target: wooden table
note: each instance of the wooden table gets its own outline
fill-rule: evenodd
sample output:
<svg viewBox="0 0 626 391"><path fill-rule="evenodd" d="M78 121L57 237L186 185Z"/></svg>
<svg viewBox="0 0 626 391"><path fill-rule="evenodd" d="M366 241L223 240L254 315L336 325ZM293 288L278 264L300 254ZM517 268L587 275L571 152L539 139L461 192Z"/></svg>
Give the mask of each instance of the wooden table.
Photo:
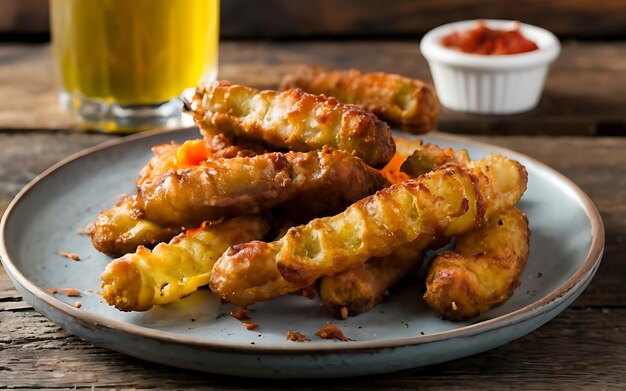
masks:
<svg viewBox="0 0 626 391"><path fill-rule="evenodd" d="M0 276L0 388L187 388L206 387L212 389L302 388L351 389L415 389L419 388L462 389L506 388L523 389L625 389L626 384L626 235L626 108L624 92L626 88L626 42L590 43L565 42L561 56L553 66L539 107L528 113L512 116L485 116L462 114L443 109L439 127L443 131L467 134L469 138L507 147L537 158L569 177L591 196L602 214L606 230L606 246L604 258L595 278L576 302L553 320L538 330L513 342L477 356L423 368L379 376L323 381L255 381L179 370L142 361L96 347L68 334L29 307L15 291L1 267ZM72 130L68 118L58 110L51 72L50 50L47 45L0 45L0 211L4 210L13 196L38 173L73 152L115 137L111 135L82 133ZM395 72L426 79L431 79L425 62L418 52L417 42L344 42L222 43L220 56L222 78L259 87L274 87L282 74L299 62Z"/></svg>

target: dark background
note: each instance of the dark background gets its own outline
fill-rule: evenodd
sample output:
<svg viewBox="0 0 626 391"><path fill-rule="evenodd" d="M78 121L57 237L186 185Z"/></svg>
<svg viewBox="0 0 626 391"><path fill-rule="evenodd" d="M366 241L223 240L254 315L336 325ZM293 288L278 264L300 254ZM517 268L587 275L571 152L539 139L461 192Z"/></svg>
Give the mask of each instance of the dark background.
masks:
<svg viewBox="0 0 626 391"><path fill-rule="evenodd" d="M610 40L626 38L626 0L416 0L221 0L221 35L223 39L359 39L418 38L431 28L444 23L463 19L486 18L514 19L547 28L563 39L577 39ZM0 41L44 41L48 39L48 0L0 0Z"/></svg>

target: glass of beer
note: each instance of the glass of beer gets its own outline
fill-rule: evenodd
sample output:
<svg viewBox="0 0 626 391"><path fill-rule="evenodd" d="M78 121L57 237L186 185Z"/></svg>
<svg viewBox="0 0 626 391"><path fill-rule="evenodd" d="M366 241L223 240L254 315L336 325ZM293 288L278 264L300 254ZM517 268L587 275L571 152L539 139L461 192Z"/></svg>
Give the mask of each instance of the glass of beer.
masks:
<svg viewBox="0 0 626 391"><path fill-rule="evenodd" d="M76 118L81 128L109 132L132 132L158 127L180 126L182 105L180 94L187 93L201 81L208 82L216 80L218 65L219 20L219 0L51 0L50 9L52 44L61 83L61 105Z"/></svg>

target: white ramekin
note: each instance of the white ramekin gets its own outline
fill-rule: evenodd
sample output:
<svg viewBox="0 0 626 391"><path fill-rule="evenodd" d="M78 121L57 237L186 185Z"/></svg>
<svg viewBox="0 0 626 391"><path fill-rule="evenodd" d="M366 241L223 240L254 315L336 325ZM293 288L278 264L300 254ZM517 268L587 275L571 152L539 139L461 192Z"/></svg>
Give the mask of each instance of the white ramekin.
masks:
<svg viewBox="0 0 626 391"><path fill-rule="evenodd" d="M475 26L479 20L469 20L445 24L430 31L421 39L420 49L429 65L440 102L445 106L453 110L486 114L509 114L527 111L535 107L539 101L550 62L555 60L560 51L560 43L553 33L541 28L520 22L520 31L523 36L536 43L539 49L531 52L509 55L486 55L468 54L442 45L441 39L453 31L464 31ZM515 28L515 21L482 19L489 28L505 30Z"/></svg>

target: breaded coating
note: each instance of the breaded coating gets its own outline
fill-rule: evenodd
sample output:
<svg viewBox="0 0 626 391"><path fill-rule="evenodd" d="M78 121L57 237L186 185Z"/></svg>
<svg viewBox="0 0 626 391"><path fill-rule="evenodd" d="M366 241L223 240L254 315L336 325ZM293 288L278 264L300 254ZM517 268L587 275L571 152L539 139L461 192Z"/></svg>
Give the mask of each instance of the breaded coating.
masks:
<svg viewBox="0 0 626 391"><path fill-rule="evenodd" d="M138 201L146 219L168 226L213 220L228 216L255 213L275 207L285 202L313 195L324 200L329 207L346 206L357 200L367 196L385 186L387 182L381 174L350 153L326 147L321 150L308 152L268 153L252 157L235 157L228 159L213 159L195 167L181 168L147 180L138 186Z"/></svg>
<svg viewBox="0 0 626 391"><path fill-rule="evenodd" d="M516 287L520 284L519 279L525 268L528 255L529 237L528 220L522 212L515 208L511 208L507 211L495 216L482 228L476 231L458 236L455 251L443 252L436 257L430 267L426 281L427 290L424 296L425 301L438 313L447 319L458 321L476 316L504 303L513 293Z"/></svg>
<svg viewBox="0 0 626 391"><path fill-rule="evenodd" d="M326 69L315 66L305 65L298 68L292 73L285 76L281 84L281 89L298 88L313 94L321 94L337 98L340 102L359 105L372 112L382 120L393 126L415 134L427 133L435 128L439 112L439 103L434 87L430 84L398 75L379 72L371 73L363 73L355 69L345 70Z"/></svg>
<svg viewBox="0 0 626 391"><path fill-rule="evenodd" d="M235 136L231 134L221 133L212 134L204 133L203 136L210 154L209 158L230 158L238 156L254 156L268 152L263 144L263 143Z"/></svg>
<svg viewBox="0 0 626 391"><path fill-rule="evenodd" d="M340 318L342 308L346 308L348 316L354 316L368 311L383 300L385 293L408 273L418 268L421 262L423 252L428 249L440 247L447 243L448 238L429 235L421 235L414 241L404 245L385 257L369 259L365 264L335 275L322 277L319 283L319 294L321 302L328 311ZM409 155L414 159L420 157L420 163L419 168L429 171L435 170L448 164L469 165L470 161L468 154L464 150L457 152L450 148L442 148L436 145L429 144L423 145L419 139L411 140L400 137L394 137L397 146L396 155L388 165L383 170L383 174L387 171L397 170L398 163L393 167L389 167L395 160L404 161ZM397 173L390 172L392 178L398 177ZM426 173L423 171L414 176Z"/></svg>
<svg viewBox="0 0 626 391"><path fill-rule="evenodd" d="M102 274L102 289L101 296L111 305L123 311L145 311L155 305L173 302L195 291L200 287L207 284L214 263L226 249L237 244L263 238L269 232L269 224L265 219L255 216L245 216L231 219L222 223L207 225L175 238L169 244L161 243L151 251L144 247L139 247L135 253L125 255L111 262Z"/></svg>
<svg viewBox="0 0 626 391"><path fill-rule="evenodd" d="M374 167L381 167L389 161L393 155L395 147L389 126L369 112L358 106L342 104L335 99L305 93L297 89L280 92L268 90L264 91L220 81L198 87L191 103L186 105L187 112L192 115L196 123L205 133L212 134L218 132L230 133L238 136L263 141L272 147L302 152L321 149L325 145L355 154Z"/></svg>
<svg viewBox="0 0 626 391"><path fill-rule="evenodd" d="M158 243L167 241L182 231L182 228L165 227L143 218L141 213L136 205L136 196L126 196L114 206L100 213L91 227L91 241L95 249L112 257L118 257L127 253L134 252L139 245L153 246Z"/></svg>
<svg viewBox="0 0 626 391"><path fill-rule="evenodd" d="M385 256L404 244L415 240L421 235L445 236L449 237L468 232L484 224L486 219L513 206L525 191L527 180L526 169L520 164L497 154L471 164L469 168L452 165L391 186L355 203L338 215L316 219L305 225L291 228L283 238L270 243L255 241L227 250L215 265L210 283L212 290L225 299L239 305L243 305L288 293L307 286L322 276L336 274L360 266L370 258Z"/></svg>

